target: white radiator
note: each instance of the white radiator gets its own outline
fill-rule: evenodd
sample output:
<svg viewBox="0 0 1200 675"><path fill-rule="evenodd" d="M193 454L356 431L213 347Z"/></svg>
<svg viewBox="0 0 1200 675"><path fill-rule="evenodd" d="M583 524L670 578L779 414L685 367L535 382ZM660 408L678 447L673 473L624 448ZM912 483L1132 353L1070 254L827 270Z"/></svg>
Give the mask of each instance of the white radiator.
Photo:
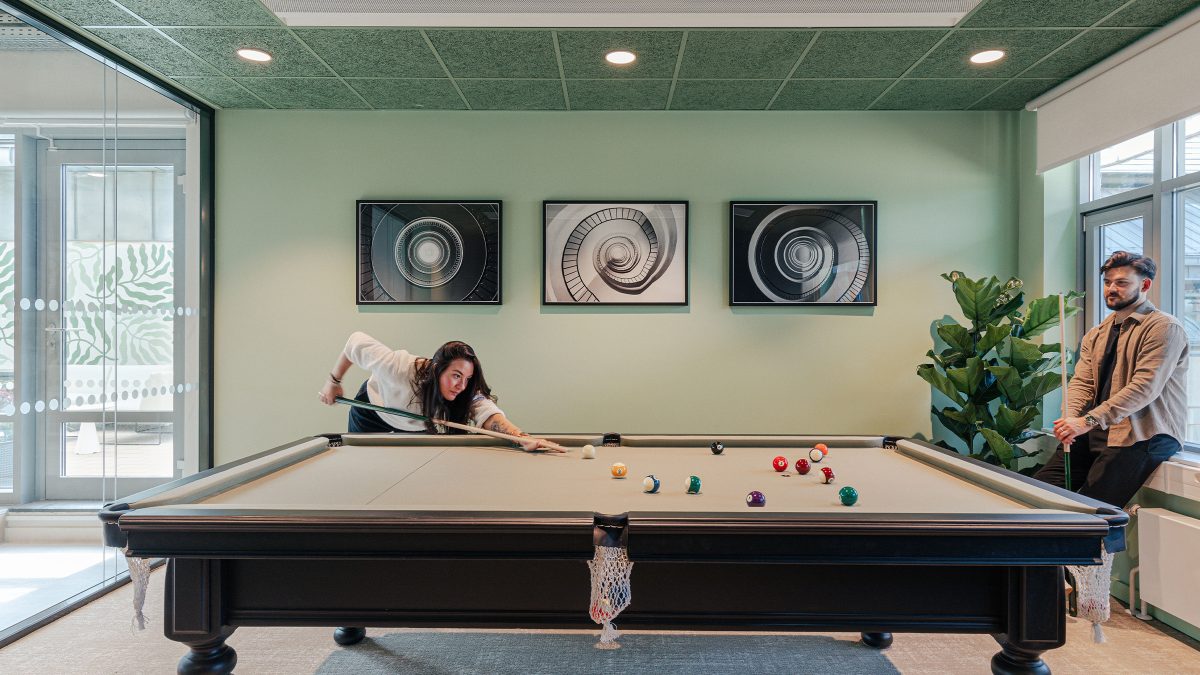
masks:
<svg viewBox="0 0 1200 675"><path fill-rule="evenodd" d="M1137 510L1138 543L1142 601L1171 614L1192 625L1200 626L1200 520L1157 508L1142 508Z"/></svg>

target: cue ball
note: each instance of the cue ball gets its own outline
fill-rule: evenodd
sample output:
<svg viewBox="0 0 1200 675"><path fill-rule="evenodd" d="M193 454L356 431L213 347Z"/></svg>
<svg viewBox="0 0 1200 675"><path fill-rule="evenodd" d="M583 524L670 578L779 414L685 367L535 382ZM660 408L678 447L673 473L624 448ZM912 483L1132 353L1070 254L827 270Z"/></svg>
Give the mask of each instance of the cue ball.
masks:
<svg viewBox="0 0 1200 675"><path fill-rule="evenodd" d="M712 454L716 455L720 455L723 451L725 446L719 441L714 441L710 447Z"/></svg>
<svg viewBox="0 0 1200 675"><path fill-rule="evenodd" d="M590 444L582 446L581 454L583 459L594 459L596 456L596 450L594 446Z"/></svg>
<svg viewBox="0 0 1200 675"><path fill-rule="evenodd" d="M759 491L751 491L746 498L747 505L751 507L761 507L765 506L766 500L765 495Z"/></svg>
<svg viewBox="0 0 1200 675"><path fill-rule="evenodd" d="M834 482L835 477L832 469L828 467L823 467L821 470L823 474L823 483L828 484Z"/></svg>
<svg viewBox="0 0 1200 675"><path fill-rule="evenodd" d="M813 447L809 452L809 458L814 462L820 462L824 458L825 454L819 448Z"/></svg>
<svg viewBox="0 0 1200 675"><path fill-rule="evenodd" d="M782 472L787 470L789 463L786 457L782 456L777 456L773 459L772 466L776 472Z"/></svg>
<svg viewBox="0 0 1200 675"><path fill-rule="evenodd" d="M839 489L839 497L842 504L846 506L852 506L857 502L859 494L854 487L846 486Z"/></svg>
<svg viewBox="0 0 1200 675"><path fill-rule="evenodd" d="M613 464L611 468L611 473L614 478L625 478L627 474L627 466L623 463L618 462Z"/></svg>
<svg viewBox="0 0 1200 675"><path fill-rule="evenodd" d="M795 469L799 475L805 475L809 473L810 469L810 464L808 460L801 458L796 461L795 465Z"/></svg>
<svg viewBox="0 0 1200 675"><path fill-rule="evenodd" d="M660 480L653 475L647 475L643 481L643 488L644 492L653 494L658 492L660 488Z"/></svg>

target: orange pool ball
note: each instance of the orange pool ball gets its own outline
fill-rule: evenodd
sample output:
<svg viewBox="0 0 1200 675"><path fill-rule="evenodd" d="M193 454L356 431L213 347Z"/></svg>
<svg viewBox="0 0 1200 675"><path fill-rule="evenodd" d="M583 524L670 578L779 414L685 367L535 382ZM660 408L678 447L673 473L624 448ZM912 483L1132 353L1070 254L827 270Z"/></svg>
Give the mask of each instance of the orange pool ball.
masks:
<svg viewBox="0 0 1200 675"><path fill-rule="evenodd" d="M819 443L814 446L814 448L820 451L824 455L828 455L828 448L824 443Z"/></svg>
<svg viewBox="0 0 1200 675"><path fill-rule="evenodd" d="M622 463L618 462L613 464L611 468L611 473L614 478L625 478L627 474L628 470L626 465Z"/></svg>

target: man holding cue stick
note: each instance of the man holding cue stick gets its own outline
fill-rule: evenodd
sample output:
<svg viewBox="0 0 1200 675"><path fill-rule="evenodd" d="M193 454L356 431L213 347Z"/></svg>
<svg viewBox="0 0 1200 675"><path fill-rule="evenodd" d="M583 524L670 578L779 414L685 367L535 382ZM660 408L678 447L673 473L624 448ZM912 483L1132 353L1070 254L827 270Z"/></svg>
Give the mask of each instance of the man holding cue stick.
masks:
<svg viewBox="0 0 1200 675"><path fill-rule="evenodd" d="M1067 487L1067 470L1079 493L1123 508L1158 466L1181 448L1186 426L1186 373L1189 355L1188 340L1180 320L1157 309L1147 298L1158 268L1152 259L1133 253L1116 250L1102 266L1104 301L1112 314L1084 335L1076 370L1064 396L1064 416L1054 422L1054 435L1065 446L1071 446L1073 461L1068 469L1063 446L1033 477L1059 487Z"/></svg>

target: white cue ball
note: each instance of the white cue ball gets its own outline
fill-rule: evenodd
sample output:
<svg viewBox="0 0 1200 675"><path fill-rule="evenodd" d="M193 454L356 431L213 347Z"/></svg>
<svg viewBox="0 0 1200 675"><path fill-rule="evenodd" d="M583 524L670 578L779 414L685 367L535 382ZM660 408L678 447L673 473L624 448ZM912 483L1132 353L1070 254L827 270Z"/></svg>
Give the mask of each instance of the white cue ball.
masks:
<svg viewBox="0 0 1200 675"><path fill-rule="evenodd" d="M596 456L596 450L594 446L590 444L586 444L582 448L581 454L583 459L594 459Z"/></svg>
<svg viewBox="0 0 1200 675"><path fill-rule="evenodd" d="M809 453L809 457L812 462L820 462L824 458L824 454L818 448L812 448Z"/></svg>

